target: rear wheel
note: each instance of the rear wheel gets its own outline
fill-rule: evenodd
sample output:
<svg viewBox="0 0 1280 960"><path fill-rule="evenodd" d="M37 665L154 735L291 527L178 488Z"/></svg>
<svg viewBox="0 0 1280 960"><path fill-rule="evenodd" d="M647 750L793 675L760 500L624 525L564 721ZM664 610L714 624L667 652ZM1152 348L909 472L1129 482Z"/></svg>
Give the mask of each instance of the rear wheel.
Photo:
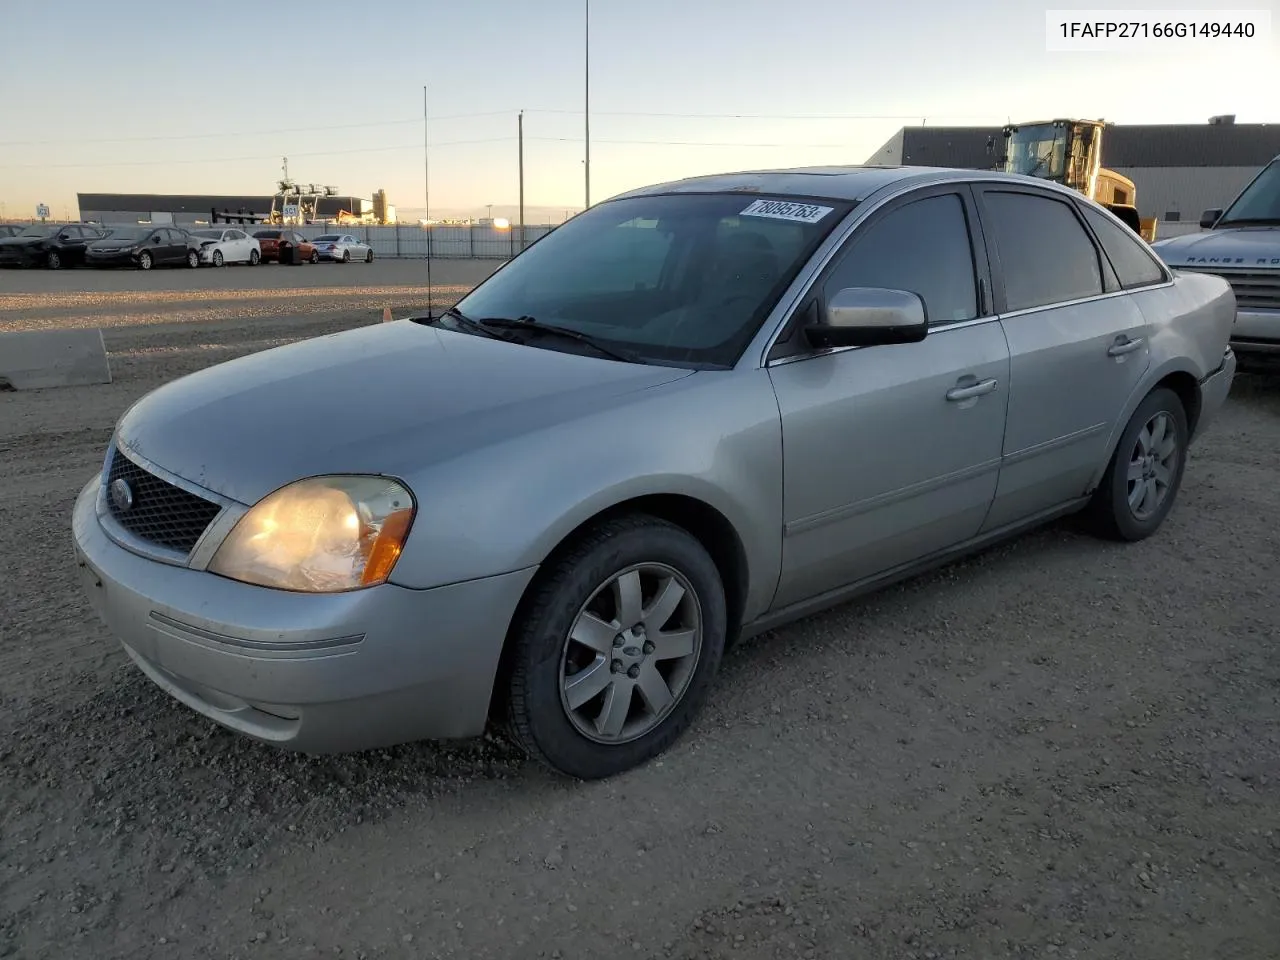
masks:
<svg viewBox="0 0 1280 960"><path fill-rule="evenodd" d="M58 250L50 250L47 256L46 264L49 269L57 270L63 268L63 261Z"/></svg>
<svg viewBox="0 0 1280 960"><path fill-rule="evenodd" d="M149 252L143 251L138 258L138 265L141 270L150 270L152 267L154 262L152 256Z"/></svg>
<svg viewBox="0 0 1280 960"><path fill-rule="evenodd" d="M250 266L257 266L260 262L261 258L258 250L251 250L248 262Z"/></svg>
<svg viewBox="0 0 1280 960"><path fill-rule="evenodd" d="M189 250L186 259L187 266L192 269L198 269L199 265L199 256L197 252L193 250Z"/></svg>
<svg viewBox="0 0 1280 960"><path fill-rule="evenodd" d="M313 250L310 256L309 262L316 265L319 261L319 256L318 251Z"/></svg>
<svg viewBox="0 0 1280 960"><path fill-rule="evenodd" d="M718 569L702 545L685 530L657 518L638 515L608 521L585 535L544 569L517 613L513 629L507 716L514 739L531 756L560 773L582 779L604 778L641 764L668 749L690 725L706 698L721 660L727 628L726 602Z"/></svg>
<svg viewBox="0 0 1280 960"><path fill-rule="evenodd" d="M1086 510L1085 519L1095 534L1109 538L1126 541L1142 540L1156 532L1172 508L1184 474L1189 434L1185 409L1177 394L1166 388L1158 388L1149 394L1131 417L1099 486Z"/></svg>
<svg viewBox="0 0 1280 960"><path fill-rule="evenodd" d="M349 250L343 250L342 261L345 265L345 263L349 263L351 259Z"/></svg>

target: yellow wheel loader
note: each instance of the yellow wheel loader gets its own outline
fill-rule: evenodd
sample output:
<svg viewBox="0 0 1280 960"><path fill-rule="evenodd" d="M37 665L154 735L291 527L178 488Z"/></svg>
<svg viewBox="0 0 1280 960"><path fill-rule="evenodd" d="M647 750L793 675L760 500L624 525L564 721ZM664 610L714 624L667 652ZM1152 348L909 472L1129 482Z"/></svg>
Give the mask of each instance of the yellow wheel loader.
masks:
<svg viewBox="0 0 1280 960"><path fill-rule="evenodd" d="M1157 218L1141 218L1138 211L1135 185L1130 179L1101 166L1104 121L1069 119L1056 120L1010 125L1003 128L1004 146L998 168L1006 172L1034 176L1057 182L1082 193L1109 209L1148 242L1155 242Z"/></svg>

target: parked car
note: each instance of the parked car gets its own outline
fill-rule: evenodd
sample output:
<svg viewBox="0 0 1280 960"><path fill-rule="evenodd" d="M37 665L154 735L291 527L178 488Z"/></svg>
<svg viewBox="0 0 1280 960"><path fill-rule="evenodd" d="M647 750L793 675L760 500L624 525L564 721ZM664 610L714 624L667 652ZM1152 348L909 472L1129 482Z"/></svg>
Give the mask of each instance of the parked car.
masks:
<svg viewBox="0 0 1280 960"><path fill-rule="evenodd" d="M264 229L255 232L253 236L260 243L260 254L262 262L281 262L281 246L286 250L286 260L288 256L287 250L291 247L297 251L296 263L306 262L315 263L319 261L319 255L314 245L297 231L286 229Z"/></svg>
<svg viewBox="0 0 1280 960"><path fill-rule="evenodd" d="M100 229L91 225L75 223L32 224L11 237L0 239L0 265L32 267L45 267L57 269L79 265L84 262L86 246L103 235Z"/></svg>
<svg viewBox="0 0 1280 960"><path fill-rule="evenodd" d="M327 234L316 238L315 243L320 259L346 263L354 260L368 262L372 262L374 258L372 247L351 235Z"/></svg>
<svg viewBox="0 0 1280 960"><path fill-rule="evenodd" d="M1179 271L1204 272L1220 275L1232 285L1238 304L1238 317L1230 342L1242 359L1280 361L1280 156L1265 166L1226 209L1206 210L1199 223L1204 232L1157 241L1153 247L1165 262Z"/></svg>
<svg viewBox="0 0 1280 960"><path fill-rule="evenodd" d="M199 266L198 242L189 233L177 227L140 225L109 228L105 236L89 244L86 253L85 262L91 267L107 267L128 266L144 270L160 266L185 266L195 268Z"/></svg>
<svg viewBox="0 0 1280 960"><path fill-rule="evenodd" d="M90 479L74 506L73 534L87 594L142 672L180 702L229 728L276 745L319 753L474 734L501 722L532 756L573 777L605 777L651 758L675 742L703 704L727 645L1072 512L1103 537L1135 542L1156 533L1174 505L1191 445L1213 424L1234 377L1232 289L1216 276L1171 273L1136 234L1098 204L1056 183L996 172L870 167L708 176L632 191L588 209L529 247L443 314L366 327L256 353L175 380L136 402L117 423L101 472Z"/></svg>
<svg viewBox="0 0 1280 960"><path fill-rule="evenodd" d="M230 263L245 263L255 267L261 260L261 251L259 241L238 228L223 228L213 227L194 230L190 232L198 244L200 262L217 267Z"/></svg>

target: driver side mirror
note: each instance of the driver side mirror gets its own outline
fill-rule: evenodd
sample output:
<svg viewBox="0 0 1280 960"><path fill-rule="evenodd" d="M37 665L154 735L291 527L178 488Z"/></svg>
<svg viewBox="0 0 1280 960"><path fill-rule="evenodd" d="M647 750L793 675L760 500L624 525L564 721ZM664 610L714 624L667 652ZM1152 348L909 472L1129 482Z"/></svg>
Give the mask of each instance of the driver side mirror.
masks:
<svg viewBox="0 0 1280 960"><path fill-rule="evenodd" d="M863 287L841 289L828 300L823 311L824 321L806 326L804 333L811 345L822 348L909 343L920 342L926 337L928 329L927 310L923 301L917 294L903 290Z"/></svg>
<svg viewBox="0 0 1280 960"><path fill-rule="evenodd" d="M1200 227L1206 229L1212 228L1217 221L1222 216L1223 210L1219 208L1207 210L1202 214L1199 224Z"/></svg>

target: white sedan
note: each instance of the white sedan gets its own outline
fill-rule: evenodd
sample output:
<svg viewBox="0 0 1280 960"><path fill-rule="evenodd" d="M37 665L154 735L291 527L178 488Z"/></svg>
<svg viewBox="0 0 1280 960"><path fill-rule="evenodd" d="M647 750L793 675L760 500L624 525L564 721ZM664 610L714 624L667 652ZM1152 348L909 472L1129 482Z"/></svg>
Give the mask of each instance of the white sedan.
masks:
<svg viewBox="0 0 1280 960"><path fill-rule="evenodd" d="M372 247L368 244L351 235L330 234L317 237L313 242L317 253L320 259L346 263L354 260L368 262L372 262L374 258Z"/></svg>
<svg viewBox="0 0 1280 960"><path fill-rule="evenodd" d="M199 256L201 264L207 264L217 267L221 267L229 263L246 263L254 267L261 261L261 251L259 241L237 228L215 228L192 230L192 235L199 244Z"/></svg>

